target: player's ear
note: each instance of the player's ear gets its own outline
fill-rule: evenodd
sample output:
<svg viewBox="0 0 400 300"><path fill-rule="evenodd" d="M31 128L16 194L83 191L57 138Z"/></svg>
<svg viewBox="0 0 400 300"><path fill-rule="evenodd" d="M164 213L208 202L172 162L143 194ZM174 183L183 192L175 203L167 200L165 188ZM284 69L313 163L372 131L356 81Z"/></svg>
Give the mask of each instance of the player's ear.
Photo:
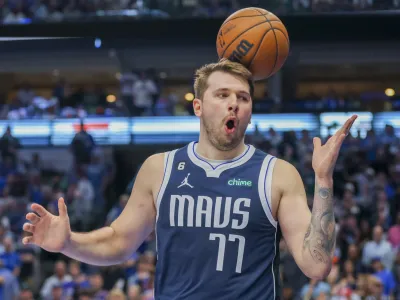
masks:
<svg viewBox="0 0 400 300"><path fill-rule="evenodd" d="M202 113L202 101L200 99L196 98L193 100L193 104L194 114L199 117L200 117Z"/></svg>

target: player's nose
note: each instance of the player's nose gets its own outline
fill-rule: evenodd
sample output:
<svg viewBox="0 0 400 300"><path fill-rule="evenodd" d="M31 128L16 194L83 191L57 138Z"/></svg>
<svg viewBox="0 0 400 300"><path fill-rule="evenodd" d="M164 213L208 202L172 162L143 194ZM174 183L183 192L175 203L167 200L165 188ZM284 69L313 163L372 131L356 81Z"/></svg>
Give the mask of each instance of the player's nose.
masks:
<svg viewBox="0 0 400 300"><path fill-rule="evenodd" d="M238 100L236 95L232 95L229 100L228 105L228 110L231 112L237 113L239 108L238 104Z"/></svg>

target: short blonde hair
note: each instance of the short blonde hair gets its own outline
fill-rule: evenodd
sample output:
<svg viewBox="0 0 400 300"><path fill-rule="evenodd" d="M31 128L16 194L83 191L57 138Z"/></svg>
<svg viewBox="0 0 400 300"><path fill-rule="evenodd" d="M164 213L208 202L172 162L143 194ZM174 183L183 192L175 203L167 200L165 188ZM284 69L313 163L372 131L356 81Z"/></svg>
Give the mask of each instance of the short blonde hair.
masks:
<svg viewBox="0 0 400 300"><path fill-rule="evenodd" d="M254 84L252 74L246 67L239 63L230 61L230 60L223 58L219 62L215 63L207 64L198 69L195 73L195 79L194 86L195 98L202 99L206 90L208 87L208 79L211 74L218 71L228 73L241 78L248 82L250 89L250 94L253 98L254 88Z"/></svg>

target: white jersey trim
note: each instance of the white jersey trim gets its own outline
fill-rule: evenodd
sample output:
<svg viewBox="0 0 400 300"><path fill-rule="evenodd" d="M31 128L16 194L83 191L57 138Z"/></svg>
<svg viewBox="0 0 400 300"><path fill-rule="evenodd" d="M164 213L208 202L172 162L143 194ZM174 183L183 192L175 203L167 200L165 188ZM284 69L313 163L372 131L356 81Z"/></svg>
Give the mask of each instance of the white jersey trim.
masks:
<svg viewBox="0 0 400 300"><path fill-rule="evenodd" d="M274 299L276 299L276 281L274 268L276 256L277 240L277 228L275 228L274 243L274 257L272 261L272 273L274 285Z"/></svg>
<svg viewBox="0 0 400 300"><path fill-rule="evenodd" d="M187 148L188 155L190 160L196 165L201 168L206 172L206 176L212 178L219 178L222 172L232 168L240 166L249 161L255 152L255 148L251 145L247 145L247 149L243 153L242 155L235 159L230 161L226 161L216 166L214 166L208 162L200 158L195 152L195 142L191 142Z"/></svg>
<svg viewBox="0 0 400 300"><path fill-rule="evenodd" d="M273 171L276 160L276 157L270 156L272 155L267 155L264 160L261 167L259 176L258 185L258 189L260 201L264 211L271 224L277 229L277 221L273 218L271 201L272 195L272 188L271 190L272 183Z"/></svg>
<svg viewBox="0 0 400 300"><path fill-rule="evenodd" d="M157 223L159 216L159 210L160 204L169 181L173 164L175 154L177 150L172 150L174 151L166 152L164 155L164 173L162 183L156 199L155 198L156 214L156 223ZM156 247L157 259L158 257L158 240L157 229L157 225L155 225Z"/></svg>
<svg viewBox="0 0 400 300"><path fill-rule="evenodd" d="M170 178L175 155L177 150L172 150L174 151L167 152L165 153L164 160L164 174L161 186L158 194L156 200L155 204L157 211L157 216L156 220L158 220L158 217L159 207Z"/></svg>

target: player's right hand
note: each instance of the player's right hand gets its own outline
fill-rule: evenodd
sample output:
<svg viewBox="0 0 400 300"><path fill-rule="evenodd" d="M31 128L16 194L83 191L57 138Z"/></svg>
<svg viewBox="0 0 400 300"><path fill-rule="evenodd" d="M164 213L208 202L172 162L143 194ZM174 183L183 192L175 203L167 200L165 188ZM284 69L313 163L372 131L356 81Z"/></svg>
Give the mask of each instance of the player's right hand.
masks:
<svg viewBox="0 0 400 300"><path fill-rule="evenodd" d="M44 207L38 204L32 204L31 208L34 211L27 214L26 219L31 222L23 224L23 230L31 234L31 235L23 238L23 244L33 244L38 246L49 252L61 252L65 247L70 238L71 234L70 224L66 206L63 198L58 199L59 216L56 216L47 211Z"/></svg>

